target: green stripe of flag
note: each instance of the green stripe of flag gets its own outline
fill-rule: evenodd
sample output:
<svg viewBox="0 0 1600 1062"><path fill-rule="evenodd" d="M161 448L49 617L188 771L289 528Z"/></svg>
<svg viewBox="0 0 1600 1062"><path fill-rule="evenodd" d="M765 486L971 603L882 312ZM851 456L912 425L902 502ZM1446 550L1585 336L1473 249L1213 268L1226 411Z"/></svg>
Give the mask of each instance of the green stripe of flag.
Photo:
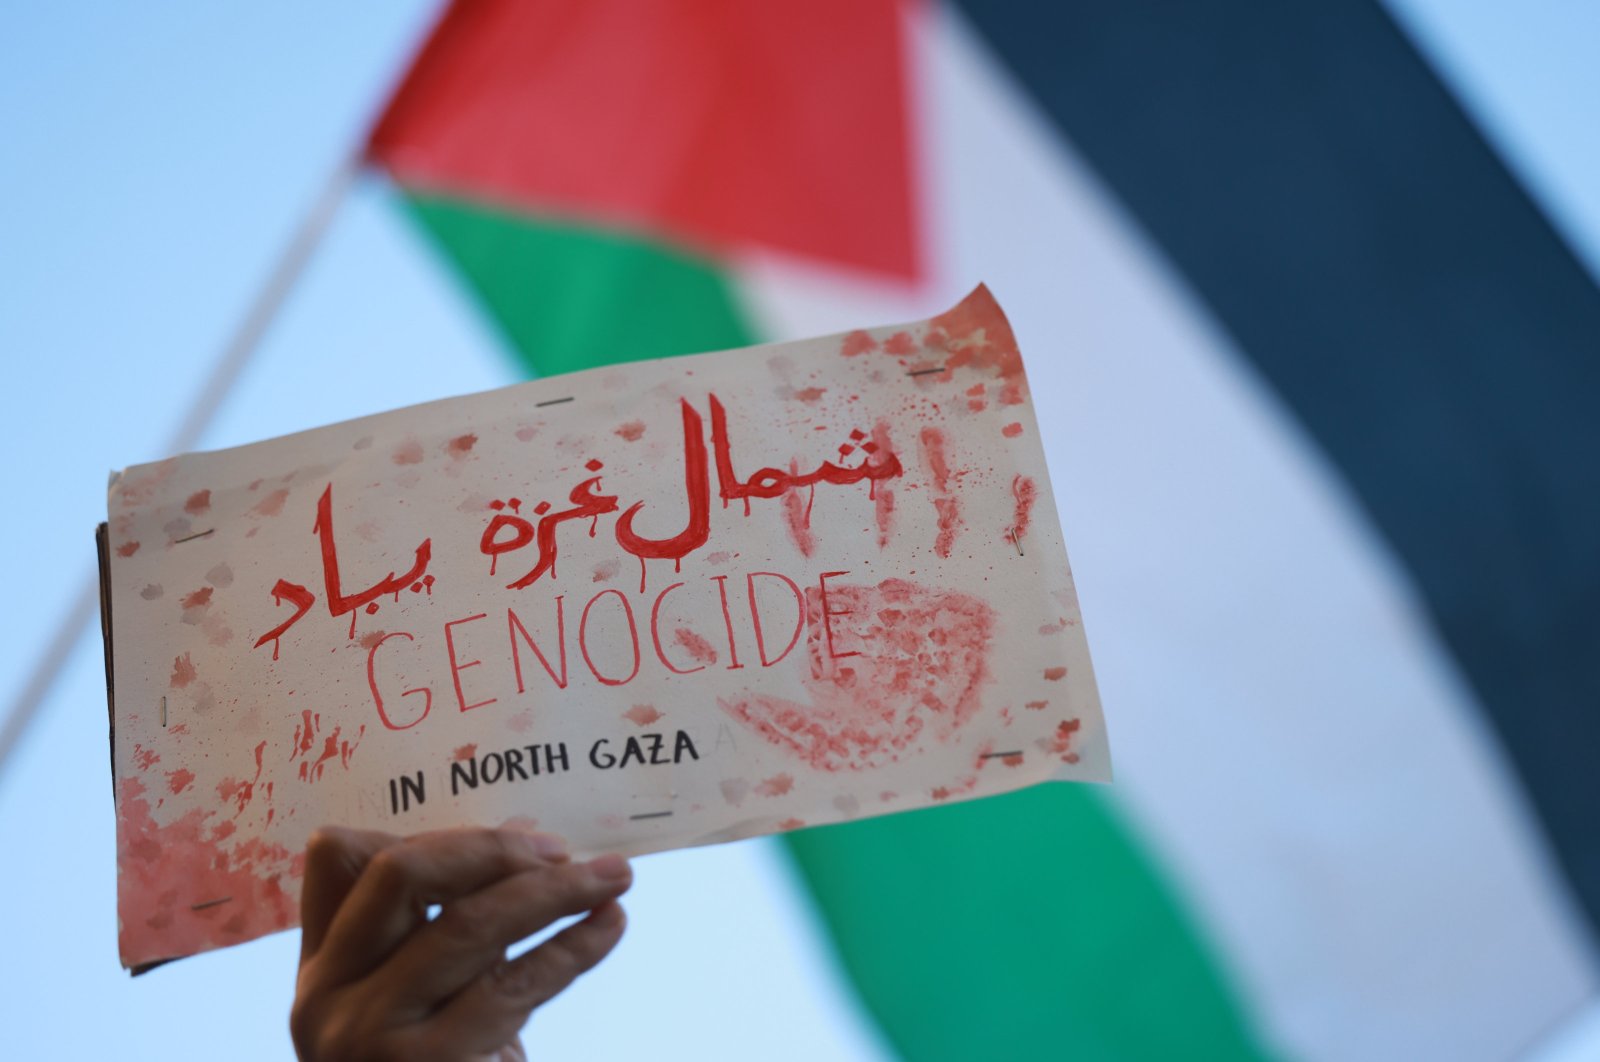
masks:
<svg viewBox="0 0 1600 1062"><path fill-rule="evenodd" d="M998 1058L1251 1059L1265 1057L1219 967L1169 887L1100 791L1080 786L1050 785L996 798L790 834L786 843L861 997L899 1053L915 1062ZM635 359L741 346L755 341L723 270L710 261L641 239L486 209L459 200L407 195L407 208L466 281L527 371L542 376Z"/></svg>

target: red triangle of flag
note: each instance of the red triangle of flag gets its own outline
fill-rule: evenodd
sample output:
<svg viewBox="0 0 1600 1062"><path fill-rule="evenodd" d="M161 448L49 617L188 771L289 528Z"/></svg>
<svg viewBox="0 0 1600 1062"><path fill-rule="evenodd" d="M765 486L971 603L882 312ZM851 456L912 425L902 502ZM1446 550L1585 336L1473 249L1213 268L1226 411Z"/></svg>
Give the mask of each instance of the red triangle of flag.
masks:
<svg viewBox="0 0 1600 1062"><path fill-rule="evenodd" d="M409 189L447 193L521 211L563 215L657 235L715 254L762 246L911 279L918 275L903 7L893 0L810 0L804 3L739 0L460 0L448 9L371 136L368 154Z"/></svg>

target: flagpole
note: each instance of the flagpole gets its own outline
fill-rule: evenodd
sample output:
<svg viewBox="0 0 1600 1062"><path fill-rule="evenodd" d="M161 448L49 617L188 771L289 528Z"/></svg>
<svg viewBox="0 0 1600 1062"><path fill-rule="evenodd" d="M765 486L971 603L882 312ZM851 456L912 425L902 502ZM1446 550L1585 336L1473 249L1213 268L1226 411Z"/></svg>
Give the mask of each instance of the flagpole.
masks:
<svg viewBox="0 0 1600 1062"><path fill-rule="evenodd" d="M193 449L216 417L332 223L346 195L361 175L362 151L358 151L343 159L327 180L233 334L164 450L173 455ZM48 697L94 613L99 599L98 574L92 570L81 582L76 597L16 697L12 700L0 729L0 779L13 752Z"/></svg>

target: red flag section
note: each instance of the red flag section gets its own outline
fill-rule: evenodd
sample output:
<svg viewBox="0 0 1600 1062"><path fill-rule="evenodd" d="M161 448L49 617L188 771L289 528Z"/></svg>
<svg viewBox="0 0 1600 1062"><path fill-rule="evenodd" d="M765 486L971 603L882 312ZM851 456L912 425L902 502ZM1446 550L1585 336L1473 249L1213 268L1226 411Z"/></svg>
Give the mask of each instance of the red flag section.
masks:
<svg viewBox="0 0 1600 1062"><path fill-rule="evenodd" d="M561 215L665 238L693 249L725 254L759 246L914 280L919 274L909 131L908 76L902 4L889 0L808 0L803 4L732 0L459 0L448 9L371 136L367 154L405 187L539 215Z"/></svg>

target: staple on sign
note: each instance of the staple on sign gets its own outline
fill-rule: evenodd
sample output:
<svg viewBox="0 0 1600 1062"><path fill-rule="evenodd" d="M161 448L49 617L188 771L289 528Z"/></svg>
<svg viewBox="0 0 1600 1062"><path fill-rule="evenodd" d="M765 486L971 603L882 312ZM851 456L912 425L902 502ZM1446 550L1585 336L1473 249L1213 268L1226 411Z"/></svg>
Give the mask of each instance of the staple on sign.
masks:
<svg viewBox="0 0 1600 1062"><path fill-rule="evenodd" d="M674 813L670 810L663 811L637 814L630 816L630 820L638 820L651 819L671 816Z"/></svg>
<svg viewBox="0 0 1600 1062"><path fill-rule="evenodd" d="M180 544L200 538L208 536L214 533L215 529L213 528L174 540L173 544Z"/></svg>
<svg viewBox="0 0 1600 1062"><path fill-rule="evenodd" d="M1009 536L1016 548L1020 557L1025 555L1014 527L1009 532Z"/></svg>
<svg viewBox="0 0 1600 1062"><path fill-rule="evenodd" d="M164 729L167 725L167 697L162 695L160 707L160 723Z"/></svg>
<svg viewBox="0 0 1600 1062"><path fill-rule="evenodd" d="M1024 754L1020 749L1015 751L991 752L982 754L981 758L985 759L994 758L1001 758L1020 757Z"/></svg>
<svg viewBox="0 0 1600 1062"><path fill-rule="evenodd" d="M912 377L943 372L945 368L943 365L936 367L910 371L906 374Z"/></svg>
<svg viewBox="0 0 1600 1062"><path fill-rule="evenodd" d="M573 395L568 397L556 399L535 403L535 408L537 408L574 401Z"/></svg>
<svg viewBox="0 0 1600 1062"><path fill-rule="evenodd" d="M196 911L220 905L231 901L233 897L229 896L202 902L191 905L191 910Z"/></svg>

